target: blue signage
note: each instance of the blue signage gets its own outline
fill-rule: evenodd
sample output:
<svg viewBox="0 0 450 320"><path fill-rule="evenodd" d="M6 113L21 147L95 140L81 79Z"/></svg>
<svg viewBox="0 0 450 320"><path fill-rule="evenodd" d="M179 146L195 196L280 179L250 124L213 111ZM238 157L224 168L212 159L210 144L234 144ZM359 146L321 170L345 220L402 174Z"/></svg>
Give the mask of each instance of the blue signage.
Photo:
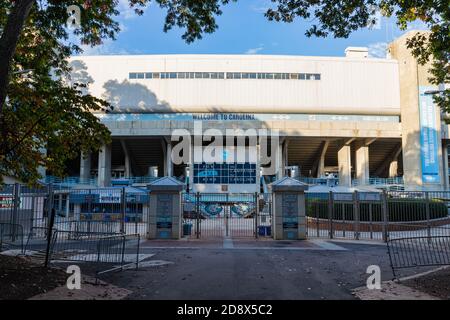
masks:
<svg viewBox="0 0 450 320"><path fill-rule="evenodd" d="M422 181L425 183L441 183L441 178L439 172L439 158L438 154L439 146L438 136L437 134L438 130L436 120L436 111L432 95L425 94L427 91L434 90L434 87L425 87L421 86L419 89L419 101L420 123L421 162L422 166Z"/></svg>

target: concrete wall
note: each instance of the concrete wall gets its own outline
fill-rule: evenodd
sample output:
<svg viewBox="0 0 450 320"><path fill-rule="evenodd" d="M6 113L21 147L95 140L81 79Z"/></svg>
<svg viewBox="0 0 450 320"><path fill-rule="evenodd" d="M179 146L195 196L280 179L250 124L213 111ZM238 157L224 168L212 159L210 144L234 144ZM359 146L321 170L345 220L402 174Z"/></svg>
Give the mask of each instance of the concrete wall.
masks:
<svg viewBox="0 0 450 320"><path fill-rule="evenodd" d="M75 67L78 81L85 79L93 81L89 91L94 95L108 99L120 111L183 112L266 112L370 114L385 114L396 115L400 113L399 83L397 61L385 59L355 58L239 55L135 55L133 56L88 56L72 57L72 63ZM268 80L246 79L142 79L128 80L129 72L254 72L277 73L321 73L321 80Z"/></svg>
<svg viewBox="0 0 450 320"><path fill-rule="evenodd" d="M407 189L439 189L444 185L443 172L443 162L439 161L439 170L441 178L441 184L427 184L422 181L421 147L420 136L419 92L419 86L430 86L428 79L430 75L428 71L431 64L424 65L420 65L412 55L406 45L407 39L413 37L417 31L413 31L407 33L390 44L389 49L391 57L398 60L398 65L400 85L400 100L401 110L402 132L403 165L404 171L404 179ZM441 111L436 106L436 122L438 141L441 141ZM442 150L441 143L438 143L438 158L442 160Z"/></svg>

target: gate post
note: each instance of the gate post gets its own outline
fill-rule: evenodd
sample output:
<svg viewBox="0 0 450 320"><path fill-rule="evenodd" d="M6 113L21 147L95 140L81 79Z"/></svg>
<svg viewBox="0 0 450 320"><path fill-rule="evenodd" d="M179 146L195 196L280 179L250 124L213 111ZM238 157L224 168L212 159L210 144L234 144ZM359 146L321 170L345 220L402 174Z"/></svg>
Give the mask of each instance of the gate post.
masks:
<svg viewBox="0 0 450 320"><path fill-rule="evenodd" d="M272 183L273 201L273 208L274 210L272 224L273 236L275 240L306 240L306 217L305 196L305 192L308 188L307 185L295 179L288 177L286 177Z"/></svg>
<svg viewBox="0 0 450 320"><path fill-rule="evenodd" d="M354 218L353 216L354 224L354 236L356 240L359 240L360 236L360 213L359 196L358 191L354 191L353 196L353 210Z"/></svg>
<svg viewBox="0 0 450 320"><path fill-rule="evenodd" d="M382 233L383 241L386 242L388 241L388 206L387 195L386 190L383 190L382 197L382 212L383 220L382 229Z"/></svg>
<svg viewBox="0 0 450 320"><path fill-rule="evenodd" d="M331 190L329 193L328 205L328 209L329 227L329 238L332 239L333 239L334 235L333 224L333 214L334 210L333 193Z"/></svg>
<svg viewBox="0 0 450 320"><path fill-rule="evenodd" d="M425 191L426 207L426 211L427 229L427 236L430 237L431 237L431 222L430 207L430 203L429 192L427 191Z"/></svg>
<svg viewBox="0 0 450 320"><path fill-rule="evenodd" d="M20 203L20 185L17 183L14 184L14 189L13 194L14 192L13 205L13 210L11 220L11 226L12 230L11 235L12 240L14 243L16 236L16 225L18 221L18 210Z"/></svg>
<svg viewBox="0 0 450 320"><path fill-rule="evenodd" d="M195 195L196 203L196 238L199 239L200 237L200 194L198 191Z"/></svg>
<svg viewBox="0 0 450 320"><path fill-rule="evenodd" d="M148 239L180 239L182 235L182 191L184 188L184 184L171 177L165 177L157 180L147 186L150 193L150 198L148 234Z"/></svg>
<svg viewBox="0 0 450 320"><path fill-rule="evenodd" d="M126 233L125 230L126 209L126 193L125 187L122 187L121 192L121 211L120 228L120 232L122 233Z"/></svg>
<svg viewBox="0 0 450 320"><path fill-rule="evenodd" d="M256 192L254 195L255 218L254 229L255 237L257 240L258 236L258 223L259 205L259 194Z"/></svg>

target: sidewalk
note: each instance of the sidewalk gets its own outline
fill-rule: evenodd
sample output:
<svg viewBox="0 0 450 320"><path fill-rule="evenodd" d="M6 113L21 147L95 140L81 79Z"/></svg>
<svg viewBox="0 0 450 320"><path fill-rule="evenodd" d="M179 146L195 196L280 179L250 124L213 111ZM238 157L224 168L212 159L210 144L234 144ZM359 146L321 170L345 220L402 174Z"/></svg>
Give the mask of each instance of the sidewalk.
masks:
<svg viewBox="0 0 450 320"><path fill-rule="evenodd" d="M402 278L401 277L400 282L388 281L382 282L381 286L381 290L370 290L366 287L360 287L353 290L352 294L362 300L433 300L450 299L450 267L445 266L408 277Z"/></svg>
<svg viewBox="0 0 450 320"><path fill-rule="evenodd" d="M82 276L81 289L79 290L70 290L64 285L56 288L46 293L36 295L28 300L120 300L125 298L132 293L132 291L115 286L99 280L96 285L96 279L94 278L86 276Z"/></svg>

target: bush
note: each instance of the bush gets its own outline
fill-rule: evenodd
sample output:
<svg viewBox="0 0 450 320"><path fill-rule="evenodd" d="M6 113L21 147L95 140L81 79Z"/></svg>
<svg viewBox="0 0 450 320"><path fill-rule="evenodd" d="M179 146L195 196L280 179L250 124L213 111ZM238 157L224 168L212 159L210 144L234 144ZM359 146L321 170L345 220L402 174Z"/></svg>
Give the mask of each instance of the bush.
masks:
<svg viewBox="0 0 450 320"><path fill-rule="evenodd" d="M389 221L394 222L422 221L426 219L426 202L422 200L402 199L388 199L388 213ZM360 222L370 221L379 222L383 221L382 208L382 204L378 202L360 203ZM328 201L320 199L312 199L307 201L306 213L308 217L328 219ZM344 220L351 221L354 219L353 208L353 203L334 202L333 220ZM438 200L430 200L430 219L436 219L443 218L448 216L448 209L445 202Z"/></svg>

